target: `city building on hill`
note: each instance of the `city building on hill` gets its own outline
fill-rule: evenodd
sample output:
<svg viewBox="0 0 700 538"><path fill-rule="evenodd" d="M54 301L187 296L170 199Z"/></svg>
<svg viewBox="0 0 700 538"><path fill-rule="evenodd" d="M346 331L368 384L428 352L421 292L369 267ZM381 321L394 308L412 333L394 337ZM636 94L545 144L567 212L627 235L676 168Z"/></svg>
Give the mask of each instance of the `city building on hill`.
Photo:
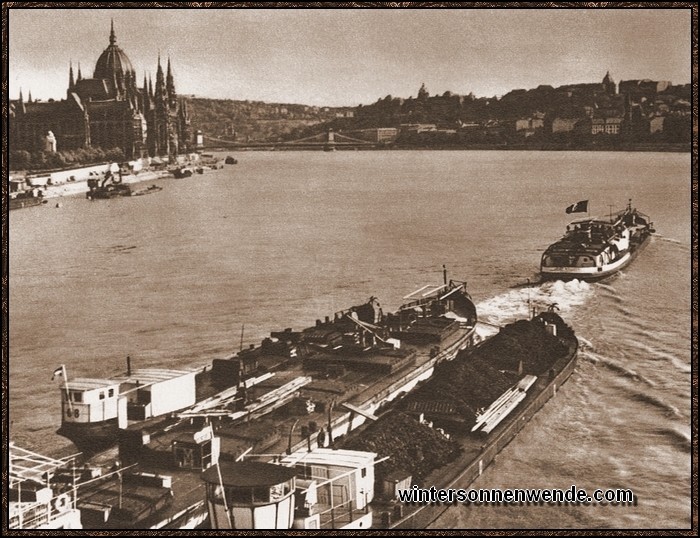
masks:
<svg viewBox="0 0 700 538"><path fill-rule="evenodd" d="M557 117L552 121L552 125L551 129L553 133L570 132L574 130L576 126L580 121L580 118L563 118Z"/></svg>
<svg viewBox="0 0 700 538"><path fill-rule="evenodd" d="M55 150L59 151L86 148L121 149L127 159L151 156L169 156L187 152L191 143L191 130L187 102L176 94L174 79L169 58L165 73L159 56L155 85L144 76L142 87L137 86L137 75L126 53L119 47L112 22L108 46L102 53L96 63L92 78L83 78L79 65L75 76L72 63L69 68L67 94L64 100L43 102L28 99L25 103L21 90L19 100L10 103L10 150L44 151L48 132L52 132L56 139Z"/></svg>
<svg viewBox="0 0 700 538"><path fill-rule="evenodd" d="M392 127L385 127L383 128L377 128L365 129L358 131L354 131L353 133L371 142L384 143L391 143L395 141L399 133L399 129Z"/></svg>
<svg viewBox="0 0 700 538"><path fill-rule="evenodd" d="M589 97L612 96L617 95L617 86L608 71L600 83L584 83L564 85L557 88L557 92L563 93L570 98L575 96L580 97ZM622 93L622 87L620 87L620 93Z"/></svg>
<svg viewBox="0 0 700 538"><path fill-rule="evenodd" d="M533 131L544 128L544 117L530 117L528 118L523 118L516 120L515 125L515 131L521 131L525 130L528 131Z"/></svg>
<svg viewBox="0 0 700 538"><path fill-rule="evenodd" d="M654 116L649 122L649 130L650 134L659 133L663 132L664 128L664 123L666 118L663 116Z"/></svg>
<svg viewBox="0 0 700 538"><path fill-rule="evenodd" d="M605 88L605 93L609 95L614 95L617 93L617 89L616 84L608 71L603 79L602 83Z"/></svg>
<svg viewBox="0 0 700 538"><path fill-rule="evenodd" d="M591 134L595 135L604 133L605 134L616 135L620 134L623 118L619 117L609 117L607 118L593 118L591 121Z"/></svg>
<svg viewBox="0 0 700 538"><path fill-rule="evenodd" d="M633 80L621 81L619 87L620 94L621 93L629 94L635 97L640 96L654 96L665 91L673 85L670 81L654 81L647 79L641 80Z"/></svg>

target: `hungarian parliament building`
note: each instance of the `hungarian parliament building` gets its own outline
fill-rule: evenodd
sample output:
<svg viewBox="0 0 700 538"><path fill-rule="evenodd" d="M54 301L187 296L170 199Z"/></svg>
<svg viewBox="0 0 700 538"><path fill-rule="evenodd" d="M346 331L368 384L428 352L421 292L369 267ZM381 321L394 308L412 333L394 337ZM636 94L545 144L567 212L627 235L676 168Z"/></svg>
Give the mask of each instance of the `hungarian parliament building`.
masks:
<svg viewBox="0 0 700 538"><path fill-rule="evenodd" d="M188 152L192 138L187 102L177 96L169 58L165 73L159 56L155 84L144 76L143 85L138 87L136 73L127 55L118 45L112 21L108 47L102 53L96 63L92 78L83 78L80 67L75 75L71 64L69 69L67 96L64 100L32 101L31 96L25 101L21 91L19 99L10 103L9 140L11 150L25 150L31 152L44 149L46 138L50 131L56 139L56 151L96 147L107 149L120 148L128 159L150 156L170 156Z"/></svg>

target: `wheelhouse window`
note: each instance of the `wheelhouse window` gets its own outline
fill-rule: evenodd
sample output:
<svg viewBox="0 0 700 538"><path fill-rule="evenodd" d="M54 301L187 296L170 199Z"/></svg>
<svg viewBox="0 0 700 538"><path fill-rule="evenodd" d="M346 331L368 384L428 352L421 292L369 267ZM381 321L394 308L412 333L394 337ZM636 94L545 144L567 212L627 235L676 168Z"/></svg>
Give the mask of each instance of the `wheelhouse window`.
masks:
<svg viewBox="0 0 700 538"><path fill-rule="evenodd" d="M270 503L270 487L254 487L253 490L253 503Z"/></svg>

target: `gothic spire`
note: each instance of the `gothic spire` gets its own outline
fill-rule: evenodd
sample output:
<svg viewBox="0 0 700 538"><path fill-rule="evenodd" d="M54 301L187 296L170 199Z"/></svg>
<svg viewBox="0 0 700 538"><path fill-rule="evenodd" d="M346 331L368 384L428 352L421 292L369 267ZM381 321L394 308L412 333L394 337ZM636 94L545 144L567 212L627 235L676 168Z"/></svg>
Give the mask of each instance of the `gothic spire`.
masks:
<svg viewBox="0 0 700 538"><path fill-rule="evenodd" d="M158 64L156 78L155 96L157 103L167 98L166 91L165 79L161 63L160 53L158 59Z"/></svg>
<svg viewBox="0 0 700 538"><path fill-rule="evenodd" d="M114 45L116 42L116 38L114 30L114 24L113 17L111 21L111 26L110 37L109 39L110 45Z"/></svg>
<svg viewBox="0 0 700 538"><path fill-rule="evenodd" d="M81 72L80 63L78 63L78 70L77 77L77 81L81 81L82 80L82 76Z"/></svg>
<svg viewBox="0 0 700 538"><path fill-rule="evenodd" d="M28 103L32 103L32 99L31 90L29 90L28 93Z"/></svg>
<svg viewBox="0 0 700 538"><path fill-rule="evenodd" d="M166 87L168 99L170 103L171 108L174 108L176 104L176 94L173 75L172 73L170 57L168 57L167 70L166 83Z"/></svg>
<svg viewBox="0 0 700 538"><path fill-rule="evenodd" d="M168 57L167 68L167 81L168 85L173 83L173 78L171 66L171 61L170 57Z"/></svg>
<svg viewBox="0 0 700 538"><path fill-rule="evenodd" d="M144 113L148 112L150 108L150 97L148 89L148 83L146 73L144 73L144 77L142 95L142 105Z"/></svg>
<svg viewBox="0 0 700 538"><path fill-rule="evenodd" d="M72 89L75 83L74 78L72 63L72 59L70 62L69 73L69 89Z"/></svg>
<svg viewBox="0 0 700 538"><path fill-rule="evenodd" d="M20 86L19 95L19 100L20 104L23 104L24 101L23 96L22 90Z"/></svg>

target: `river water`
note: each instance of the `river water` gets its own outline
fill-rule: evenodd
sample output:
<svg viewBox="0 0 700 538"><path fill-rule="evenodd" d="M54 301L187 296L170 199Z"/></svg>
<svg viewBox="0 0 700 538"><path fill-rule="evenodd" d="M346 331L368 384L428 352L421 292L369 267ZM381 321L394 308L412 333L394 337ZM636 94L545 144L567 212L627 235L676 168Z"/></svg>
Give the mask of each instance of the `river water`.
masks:
<svg viewBox="0 0 700 538"><path fill-rule="evenodd" d="M128 354L136 367L182 367L203 365L237 350L242 343L257 343L272 330L310 326L316 319L378 295L386 311L398 307L402 296L425 284L441 281L443 263L452 278L467 280L482 319L499 325L528 315L528 301L542 309L554 302L582 340L582 348L574 375L472 487L633 489L638 498L637 507L452 507L434 523L434 528L686 528L690 526L691 458L691 163L689 154L659 153L448 151L320 152L249 152L237 154L240 164L190 178L157 180L165 188L155 195L90 202L79 195L43 206L10 212L9 224L9 362L11 441L50 455L73 453L75 447L54 432L60 424L59 384L51 379L52 370L65 363L69 377L100 377L122 372ZM564 207L587 198L591 214L605 215L626 205L628 198L655 221L657 234L632 265L604 284L558 282L520 287L528 278L535 283L541 251L561 236L569 219Z"/></svg>

